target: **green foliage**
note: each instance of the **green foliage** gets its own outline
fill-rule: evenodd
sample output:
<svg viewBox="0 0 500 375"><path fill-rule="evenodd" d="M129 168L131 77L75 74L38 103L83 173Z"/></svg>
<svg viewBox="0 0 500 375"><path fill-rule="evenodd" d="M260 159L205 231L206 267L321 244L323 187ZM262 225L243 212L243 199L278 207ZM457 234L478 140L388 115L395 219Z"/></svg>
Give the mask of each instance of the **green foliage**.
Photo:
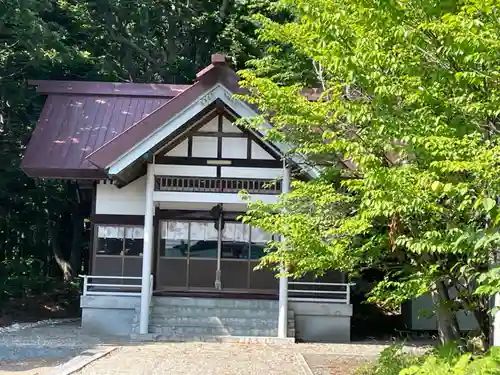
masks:
<svg viewBox="0 0 500 375"><path fill-rule="evenodd" d="M44 272L44 266L40 260L33 257L29 257L24 259L6 260L0 263L0 274L5 276L0 287L0 301L6 301L13 298L20 298L47 293L55 286L55 280L48 278Z"/></svg>
<svg viewBox="0 0 500 375"><path fill-rule="evenodd" d="M420 356L412 355L404 352L401 346L393 346L386 349L382 352L376 364L359 370L357 375L468 375L491 375L500 373L500 352L498 348L494 348L489 352L483 355L461 354L457 348L451 345L440 348Z"/></svg>
<svg viewBox="0 0 500 375"><path fill-rule="evenodd" d="M283 0L279 3L294 15L294 20L285 24L277 23L261 15L255 19L263 25L259 37L272 45L265 59L253 63L251 69L240 72L244 84L251 92L246 98L264 111L264 116L273 126L267 137L290 145L290 155L316 169L319 176L308 182L296 182L292 192L273 205L254 204L245 220L270 231L284 234L286 242L272 244L277 250L263 258L263 265L276 267L285 260L293 277L308 272L320 273L332 268L355 274L364 269L374 267L385 270L387 278L372 291L371 300L391 305L434 291L439 284L455 289L458 295L448 307L451 312L460 308L485 312L488 300L473 292L476 282L487 269L491 254L500 245L500 209L496 198L500 196L499 97L500 30L497 20L498 1L374 0ZM314 85L320 92L313 102L303 95L310 82L299 69L307 65L316 78ZM284 74L269 73L273 62L281 69L286 67L304 79L291 85ZM285 49L294 51L284 58L281 54ZM332 174L339 177L332 182Z"/></svg>
<svg viewBox="0 0 500 375"><path fill-rule="evenodd" d="M470 354L447 356L440 356L432 355L427 357L424 362L418 365L414 365L401 371L399 375L416 375L418 374L425 375L487 375L500 374L500 353L498 348L493 348L490 352L484 355L478 356L474 356Z"/></svg>
<svg viewBox="0 0 500 375"><path fill-rule="evenodd" d="M369 365L357 371L357 375L399 375L401 370L418 364L423 362L423 358L405 353L402 345L392 345L382 351L375 365Z"/></svg>
<svg viewBox="0 0 500 375"><path fill-rule="evenodd" d="M30 266L41 265L38 276L50 279L59 276L56 263L51 259L53 248L49 234L50 226L55 228L55 239L60 245L64 258L72 258L71 236L75 219L90 212L89 196L77 193L75 184L51 181L37 181L25 175L19 168L20 160L40 112L44 99L28 86L28 79L92 80L97 81L191 83L196 72L208 64L212 53L223 52L229 54L236 65L241 67L246 59L258 57L262 50L262 42L257 40L254 23L247 16L258 11L277 20L285 18L285 13L274 9L270 0L212 0L208 1L190 0L99 0L0 0L0 261L26 265L36 259ZM16 283L12 290L21 290L23 269L16 267L17 272L0 272L0 283ZM88 244L84 241L78 250L85 251ZM78 204L77 197L85 198L83 204ZM75 262L89 258L76 256Z"/></svg>

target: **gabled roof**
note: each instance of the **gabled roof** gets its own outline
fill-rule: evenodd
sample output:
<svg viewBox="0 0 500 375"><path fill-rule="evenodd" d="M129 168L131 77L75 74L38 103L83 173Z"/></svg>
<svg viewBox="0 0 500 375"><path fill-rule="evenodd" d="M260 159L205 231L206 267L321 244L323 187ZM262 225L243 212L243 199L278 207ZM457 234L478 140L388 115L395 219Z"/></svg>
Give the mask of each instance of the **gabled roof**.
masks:
<svg viewBox="0 0 500 375"><path fill-rule="evenodd" d="M114 178L122 184L128 183L144 168L144 164L150 155L187 124L211 105L221 105L238 116L247 117L257 114L257 109L242 101L233 98L233 94L246 92L238 85L239 79L235 72L227 66L225 56L213 55L211 64L197 74L197 80L191 85L142 84L130 83L39 81L29 82L37 86L40 93L48 95L46 102L27 148L21 167L29 176L44 178L79 179L93 179ZM286 152L287 146L270 144L280 154Z"/></svg>
<svg viewBox="0 0 500 375"><path fill-rule="evenodd" d="M148 116L139 121L91 153L87 158L93 164L103 169L107 169L111 163L130 150L136 145L152 134L171 119L182 112L197 99L213 90L214 86L220 83L230 90L231 94L242 92L238 85L238 78L235 72L231 69L220 59L220 55L214 55L212 59L212 64L198 73L196 82L185 90L179 95L173 98L157 109ZM211 98L205 104L209 104L216 99Z"/></svg>
<svg viewBox="0 0 500 375"><path fill-rule="evenodd" d="M108 177L105 172L87 160L88 155L150 114L190 86L184 85L161 85L96 82L30 81L30 83L37 86L39 92L48 96L20 166L29 176L42 178L99 179Z"/></svg>
<svg viewBox="0 0 500 375"><path fill-rule="evenodd" d="M110 163L174 115L180 111L195 98L211 88L219 81L235 92L240 92L237 75L225 63L225 57L221 55L213 55L211 64L197 74L197 81L190 85L151 84L100 82L52 81L29 81L30 84L37 86L37 91L48 96L45 104L20 166L30 177L72 179L100 179L108 177L105 168Z"/></svg>

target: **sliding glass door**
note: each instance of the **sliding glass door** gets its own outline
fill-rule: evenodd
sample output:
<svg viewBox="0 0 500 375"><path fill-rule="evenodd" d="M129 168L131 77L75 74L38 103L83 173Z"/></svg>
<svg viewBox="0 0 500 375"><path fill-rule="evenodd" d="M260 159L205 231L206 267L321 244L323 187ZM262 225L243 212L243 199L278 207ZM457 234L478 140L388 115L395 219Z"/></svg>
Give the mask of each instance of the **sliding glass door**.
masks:
<svg viewBox="0 0 500 375"><path fill-rule="evenodd" d="M215 227L213 221L174 221L170 220L161 222L157 274L157 290L209 291L218 292L251 293L277 293L278 283L271 270L253 271L259 260L264 254L264 249L272 236L260 230L238 222L226 222L221 233L221 242L219 247L219 232ZM220 284L216 283L219 268Z"/></svg>

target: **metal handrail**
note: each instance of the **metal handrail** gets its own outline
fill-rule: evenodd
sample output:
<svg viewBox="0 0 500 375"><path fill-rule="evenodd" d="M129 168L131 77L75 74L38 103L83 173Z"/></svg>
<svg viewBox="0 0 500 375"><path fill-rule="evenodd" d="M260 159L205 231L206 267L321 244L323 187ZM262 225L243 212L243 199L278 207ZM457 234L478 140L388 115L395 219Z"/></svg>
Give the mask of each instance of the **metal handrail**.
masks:
<svg viewBox="0 0 500 375"><path fill-rule="evenodd" d="M137 296L141 294L141 290L142 286L139 284L113 284L95 283L89 282L89 279L104 279L127 280L142 280L142 277L130 276L110 276L88 275L79 275L83 280L83 296L92 295L108 295L131 296ZM139 289L136 291L99 291L91 290L90 287L109 288L117 288L130 290L131 289ZM149 299L151 299L153 292L153 275L150 275L150 282Z"/></svg>
<svg viewBox="0 0 500 375"><path fill-rule="evenodd" d="M350 290L352 283L333 283L293 281L289 281L288 284L291 285L298 285L321 286L339 286L345 288L345 290L327 290L323 289L319 290L309 289L295 289L289 288L288 290L289 294L298 294L323 295L316 298L312 297L303 297L299 296L289 297L288 300L294 302L325 302L346 304L350 304ZM344 295L344 298L327 298L323 296L327 295L331 295L332 294L339 294Z"/></svg>

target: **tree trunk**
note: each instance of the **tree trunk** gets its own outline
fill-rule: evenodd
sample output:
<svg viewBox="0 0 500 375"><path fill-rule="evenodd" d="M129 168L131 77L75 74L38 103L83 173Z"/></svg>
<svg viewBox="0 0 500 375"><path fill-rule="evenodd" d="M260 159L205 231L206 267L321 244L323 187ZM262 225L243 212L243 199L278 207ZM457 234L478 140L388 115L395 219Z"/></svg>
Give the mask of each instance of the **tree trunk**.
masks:
<svg viewBox="0 0 500 375"><path fill-rule="evenodd" d="M75 213L72 214L72 239L71 246L70 263L72 270L76 273L81 272L81 264L82 246L83 240L84 222L84 218L77 209Z"/></svg>
<svg viewBox="0 0 500 375"><path fill-rule="evenodd" d="M73 270L70 263L65 259L58 239L59 234L56 225L49 222L48 227L48 231L49 239L53 252L56 262L62 271L64 280L67 281L71 279L73 275Z"/></svg>
<svg viewBox="0 0 500 375"><path fill-rule="evenodd" d="M486 351L489 346L489 342L490 330L491 327L490 322L490 317L487 310L483 308L479 307L473 311L475 319L476 319L482 335L481 336L483 347Z"/></svg>
<svg viewBox="0 0 500 375"><path fill-rule="evenodd" d="M432 292L432 297L436 310L436 315L438 326L439 339L441 344L447 344L455 341L459 346L462 345L462 340L458 323L455 312L452 308L448 289L446 285L443 281L438 281L436 284L436 290Z"/></svg>

